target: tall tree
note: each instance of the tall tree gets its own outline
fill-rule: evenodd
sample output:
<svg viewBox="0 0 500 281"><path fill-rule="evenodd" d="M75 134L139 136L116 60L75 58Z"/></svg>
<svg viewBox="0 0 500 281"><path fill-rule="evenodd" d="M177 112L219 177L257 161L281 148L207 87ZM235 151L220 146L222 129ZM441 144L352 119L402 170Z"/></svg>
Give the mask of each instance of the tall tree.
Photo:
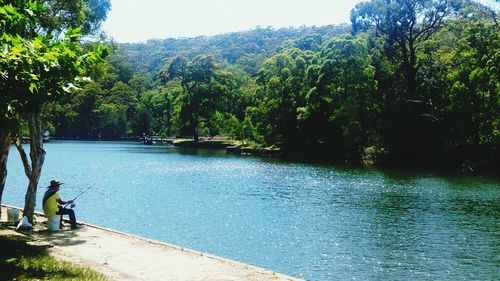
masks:
<svg viewBox="0 0 500 281"><path fill-rule="evenodd" d="M0 93L0 122L2 125L0 127L0 204L5 185L7 174L7 163L11 141L11 136L15 134L18 123L18 109L24 105L25 101L23 97L18 95L19 91L30 86L33 75L30 71L30 67L29 62L33 49L26 48L26 42L17 34L26 32L26 25L34 24L34 18L30 15L36 15L40 16L43 10L40 6L33 2L23 1L19 1L15 6L9 3L2 1L0 4Z"/></svg>
<svg viewBox="0 0 500 281"><path fill-rule="evenodd" d="M366 40L350 36L343 36L334 38L324 43L319 54L319 65L309 68L308 75L311 85L311 89L307 95L307 104L301 115L304 129L310 140L316 147L325 144L330 154L344 160L347 155L354 158L360 157L359 150L365 146L375 144L378 113L378 108L373 99L373 95L376 88L376 82L374 78L375 70L371 63L371 57L368 52Z"/></svg>
<svg viewBox="0 0 500 281"><path fill-rule="evenodd" d="M176 100L178 108L178 118L183 124L187 124L190 135L197 141L199 140L199 134L198 129L201 121L208 122L219 108L223 108L227 103L227 98L234 86L234 82L232 76L227 72L222 71L214 59L210 56L202 55L189 62L184 57L177 57L169 65L167 70L163 72L162 76L168 79L178 78L183 90L183 94L178 96Z"/></svg>
<svg viewBox="0 0 500 281"><path fill-rule="evenodd" d="M399 158L393 160L406 161L424 160L434 154L432 150L434 138L432 138L434 127L431 121L425 116L428 102L419 90L418 73L422 65L419 55L423 50L434 34L440 30L450 18L455 17L466 0L373 0L360 3L351 11L351 20L354 32L370 30L375 42L380 42L381 50L387 58L386 62L395 66L389 85L396 86L387 91L383 106L384 141L393 156ZM382 74L385 70L381 70L378 74ZM395 96L388 96L391 92Z"/></svg>
<svg viewBox="0 0 500 281"><path fill-rule="evenodd" d="M254 126L262 137L267 146L276 145L285 149L296 150L301 142L301 136L299 130L299 109L304 107L308 85L305 78L308 67L317 62L316 54L311 51L305 51L295 48L291 48L278 53L266 61L259 72L257 79L256 104L255 108L251 108L247 109L247 116L252 119ZM251 132L245 132L246 135L251 135ZM252 126L246 126L248 129Z"/></svg>
<svg viewBox="0 0 500 281"><path fill-rule="evenodd" d="M500 34L497 26L494 22L485 20L468 21L461 31L453 49L445 56L450 60L446 62L453 67L447 75L448 88L446 94L450 102L446 116L448 124L454 124L447 128L449 137L453 145L476 147L483 145L498 145L500 136L500 101L499 97L500 89Z"/></svg>
<svg viewBox="0 0 500 281"><path fill-rule="evenodd" d="M458 7L453 1L447 0L373 0L357 4L351 12L351 20L354 33L374 27L379 35L385 36L388 47L396 46L400 57L400 65L404 75L406 88L406 98L410 100L416 99L417 73L420 65L417 59L417 53L428 39L443 26L445 19L453 15L458 11Z"/></svg>
<svg viewBox="0 0 500 281"><path fill-rule="evenodd" d="M77 80L86 72L87 68L99 62L105 50L99 49L84 55L77 40L81 36L79 28L73 29L67 21L79 20L83 9L89 8L84 1L32 1L1 1L2 29L6 32L2 33L2 60L12 68L5 82L11 95L18 101L16 110L26 119L30 137L30 162L18 138L16 145L20 153L29 183L25 198L24 214L32 222L36 199L36 191L45 156L42 142L44 122L43 117L43 111L46 104L56 99L62 94L76 88L75 83L81 82L85 79ZM97 24L105 18L94 18ZM82 22L87 21L83 17Z"/></svg>
<svg viewBox="0 0 500 281"><path fill-rule="evenodd" d="M44 118L43 114L46 104L75 89L78 84L84 82L87 69L98 63L103 55L101 50L94 53L83 53L78 43L74 40L78 35L77 31L71 29L67 31L64 39L52 41L42 35L27 42L36 46L35 53L30 53L31 65L30 71L33 75L33 79L28 88L20 89L19 94L27 102L18 110L26 121L30 139L30 162L21 144L20 139L16 139L16 146L20 154L29 183L25 198L24 214L31 222L36 202L36 192L45 157L45 152L43 145Z"/></svg>

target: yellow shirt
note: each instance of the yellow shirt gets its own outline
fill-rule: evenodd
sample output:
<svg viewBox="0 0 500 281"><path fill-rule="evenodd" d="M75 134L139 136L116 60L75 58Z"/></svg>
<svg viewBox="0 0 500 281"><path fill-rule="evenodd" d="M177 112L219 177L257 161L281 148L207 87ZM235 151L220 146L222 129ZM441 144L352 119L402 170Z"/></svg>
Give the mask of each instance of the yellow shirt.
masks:
<svg viewBox="0 0 500 281"><path fill-rule="evenodd" d="M44 213L47 218L49 218L55 215L59 209L57 202L57 200L61 198L60 197L58 192L51 194L54 191L47 190L44 197L43 208ZM45 197L50 196L47 198Z"/></svg>

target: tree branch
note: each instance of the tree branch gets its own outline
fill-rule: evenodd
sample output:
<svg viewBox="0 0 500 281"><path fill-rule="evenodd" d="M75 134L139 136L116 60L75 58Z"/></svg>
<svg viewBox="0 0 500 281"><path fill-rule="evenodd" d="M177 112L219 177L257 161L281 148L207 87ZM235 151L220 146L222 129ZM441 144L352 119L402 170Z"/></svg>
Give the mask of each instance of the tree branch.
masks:
<svg viewBox="0 0 500 281"><path fill-rule="evenodd" d="M30 164L26 153L23 147L22 146L21 140L18 136L15 140L15 145L21 157L22 162L24 167L25 173L29 179L32 173L31 165Z"/></svg>
<svg viewBox="0 0 500 281"><path fill-rule="evenodd" d="M437 7L432 16L429 20L429 24L425 27L422 28L415 36L415 40L419 40L419 37L424 36L424 41L426 40L442 26L442 22L449 14L449 12L446 7L446 3L441 6ZM442 13L441 15L439 14Z"/></svg>

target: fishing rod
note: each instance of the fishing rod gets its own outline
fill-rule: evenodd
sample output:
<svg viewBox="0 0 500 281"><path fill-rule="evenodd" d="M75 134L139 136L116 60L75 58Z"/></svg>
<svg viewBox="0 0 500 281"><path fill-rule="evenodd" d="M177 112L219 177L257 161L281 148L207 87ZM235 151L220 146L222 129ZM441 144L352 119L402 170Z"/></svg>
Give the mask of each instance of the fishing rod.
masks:
<svg viewBox="0 0 500 281"><path fill-rule="evenodd" d="M114 168L112 168L110 172L97 181L92 184L86 188L70 201L72 201L72 203L67 203L62 207L65 208L71 204L71 208L72 208L76 205L73 202L78 198L87 192L91 189L98 185L102 180L106 178L113 172Z"/></svg>
<svg viewBox="0 0 500 281"><path fill-rule="evenodd" d="M98 185L96 184L94 184L92 185L87 188L73 199L72 201L76 200L77 198L81 196L94 187Z"/></svg>
<svg viewBox="0 0 500 281"><path fill-rule="evenodd" d="M74 203L73 203L77 198L81 196L94 187L98 185L97 184L98 183L93 184L88 187L82 192L75 197L71 200L71 203L67 203L62 207L65 208L69 205L72 204L71 208L75 207L74 206Z"/></svg>

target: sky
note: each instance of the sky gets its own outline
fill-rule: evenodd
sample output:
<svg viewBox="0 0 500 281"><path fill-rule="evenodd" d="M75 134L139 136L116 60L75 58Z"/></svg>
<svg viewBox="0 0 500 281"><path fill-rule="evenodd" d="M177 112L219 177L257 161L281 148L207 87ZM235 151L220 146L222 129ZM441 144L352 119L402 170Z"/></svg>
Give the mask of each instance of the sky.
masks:
<svg viewBox="0 0 500 281"><path fill-rule="evenodd" d="M103 25L103 30L118 42L139 42L154 38L162 38L195 37L201 35L212 35L253 29L257 26L265 27L270 26L276 28L292 26L296 27L304 25L309 26L315 25L319 26L349 22L349 12L360 0L111 0L112 7L107 19Z"/></svg>
<svg viewBox="0 0 500 281"><path fill-rule="evenodd" d="M187 37L194 37L202 35L213 35L254 29L257 26L266 27L271 26L275 28L287 27L312 26L321 26L332 24L348 23L351 9L362 0L111 0L112 7L107 19L103 24L103 30L117 42L143 42L149 39L156 39ZM479 0L483 2L492 2L495 0Z"/></svg>

